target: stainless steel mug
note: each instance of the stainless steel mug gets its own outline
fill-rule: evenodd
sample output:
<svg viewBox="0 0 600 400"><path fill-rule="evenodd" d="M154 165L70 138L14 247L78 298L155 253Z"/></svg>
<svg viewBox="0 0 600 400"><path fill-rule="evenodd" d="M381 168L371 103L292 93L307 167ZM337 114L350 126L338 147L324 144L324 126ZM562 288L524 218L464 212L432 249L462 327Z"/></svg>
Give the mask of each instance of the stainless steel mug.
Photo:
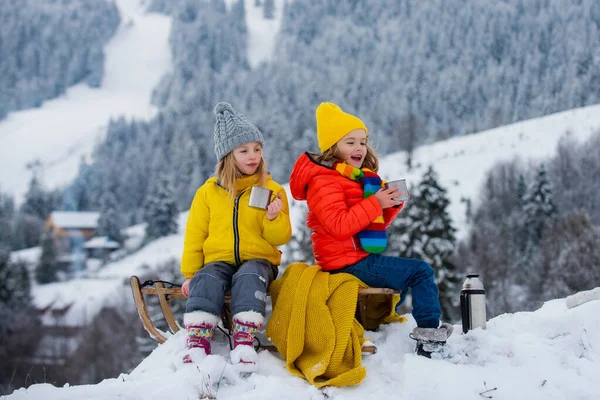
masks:
<svg viewBox="0 0 600 400"><path fill-rule="evenodd" d="M468 274L467 278L463 284L460 296L460 303L463 333L467 333L468 330L479 328L485 329L486 325L486 294L483 283L479 278L479 274Z"/></svg>
<svg viewBox="0 0 600 400"><path fill-rule="evenodd" d="M386 182L385 187L388 188L397 188L396 196L393 200L400 201L404 201L409 199L410 197L407 184L406 179L400 179L402 180L397 180Z"/></svg>
<svg viewBox="0 0 600 400"><path fill-rule="evenodd" d="M250 191L250 195L248 204L249 206L261 209L266 210L271 201L273 195L273 191L269 189L263 188L264 187L253 186Z"/></svg>

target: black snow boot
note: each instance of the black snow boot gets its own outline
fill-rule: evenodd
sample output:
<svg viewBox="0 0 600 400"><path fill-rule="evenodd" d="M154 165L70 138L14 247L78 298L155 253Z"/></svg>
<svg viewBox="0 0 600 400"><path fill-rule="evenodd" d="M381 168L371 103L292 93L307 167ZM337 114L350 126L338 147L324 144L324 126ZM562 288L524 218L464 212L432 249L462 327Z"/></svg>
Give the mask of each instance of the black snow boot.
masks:
<svg viewBox="0 0 600 400"><path fill-rule="evenodd" d="M453 326L444 322L439 328L424 328L416 327L409 336L417 342L415 351L418 355L430 358L432 353L438 353L442 351L447 339L453 333Z"/></svg>

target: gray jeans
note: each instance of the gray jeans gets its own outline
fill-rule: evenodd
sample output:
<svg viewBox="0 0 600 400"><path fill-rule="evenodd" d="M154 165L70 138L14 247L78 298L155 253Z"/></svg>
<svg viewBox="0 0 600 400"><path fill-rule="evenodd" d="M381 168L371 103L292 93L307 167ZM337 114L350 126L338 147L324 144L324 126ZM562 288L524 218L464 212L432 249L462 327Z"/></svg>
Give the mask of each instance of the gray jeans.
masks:
<svg viewBox="0 0 600 400"><path fill-rule="evenodd" d="M265 315L267 287L275 277L276 268L264 259L253 259L245 262L238 267L222 262L214 262L206 264L202 269L195 274L190 283L189 296L186 305L186 312L203 311L216 315L220 315L223 308L225 294L231 291L231 314L234 315L240 312L253 311Z"/></svg>

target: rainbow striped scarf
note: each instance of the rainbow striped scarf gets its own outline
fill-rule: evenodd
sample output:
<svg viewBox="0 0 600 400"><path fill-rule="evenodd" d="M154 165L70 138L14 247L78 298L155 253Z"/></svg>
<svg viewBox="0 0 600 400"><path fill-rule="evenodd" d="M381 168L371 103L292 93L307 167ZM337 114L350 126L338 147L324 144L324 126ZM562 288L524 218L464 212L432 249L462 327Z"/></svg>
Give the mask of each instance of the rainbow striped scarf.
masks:
<svg viewBox="0 0 600 400"><path fill-rule="evenodd" d="M367 168L360 169L352 166L344 162L335 162L331 167L342 175L350 179L358 181L362 184L364 192L363 198L366 198L376 193L382 187L384 183L378 174ZM364 251L371 253L381 253L386 249L387 243L387 238L383 214L376 218L373 222L364 229L358 233L360 243Z"/></svg>

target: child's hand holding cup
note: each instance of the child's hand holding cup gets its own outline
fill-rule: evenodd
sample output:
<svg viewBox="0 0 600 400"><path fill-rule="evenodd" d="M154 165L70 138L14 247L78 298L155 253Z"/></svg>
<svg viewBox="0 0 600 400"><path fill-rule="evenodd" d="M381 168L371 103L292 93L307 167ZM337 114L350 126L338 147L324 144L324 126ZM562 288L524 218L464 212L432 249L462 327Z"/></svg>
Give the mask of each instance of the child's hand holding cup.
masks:
<svg viewBox="0 0 600 400"><path fill-rule="evenodd" d="M252 186L249 199L249 206L263 210L267 210L267 218L271 220L275 219L279 213L283 208L282 196L279 194L275 197L272 190L256 186Z"/></svg>
<svg viewBox="0 0 600 400"><path fill-rule="evenodd" d="M396 188L395 195L396 195L393 199L397 201L405 201L409 199L410 195L407 184L406 179L397 180L386 182L384 186L386 189L391 188Z"/></svg>

